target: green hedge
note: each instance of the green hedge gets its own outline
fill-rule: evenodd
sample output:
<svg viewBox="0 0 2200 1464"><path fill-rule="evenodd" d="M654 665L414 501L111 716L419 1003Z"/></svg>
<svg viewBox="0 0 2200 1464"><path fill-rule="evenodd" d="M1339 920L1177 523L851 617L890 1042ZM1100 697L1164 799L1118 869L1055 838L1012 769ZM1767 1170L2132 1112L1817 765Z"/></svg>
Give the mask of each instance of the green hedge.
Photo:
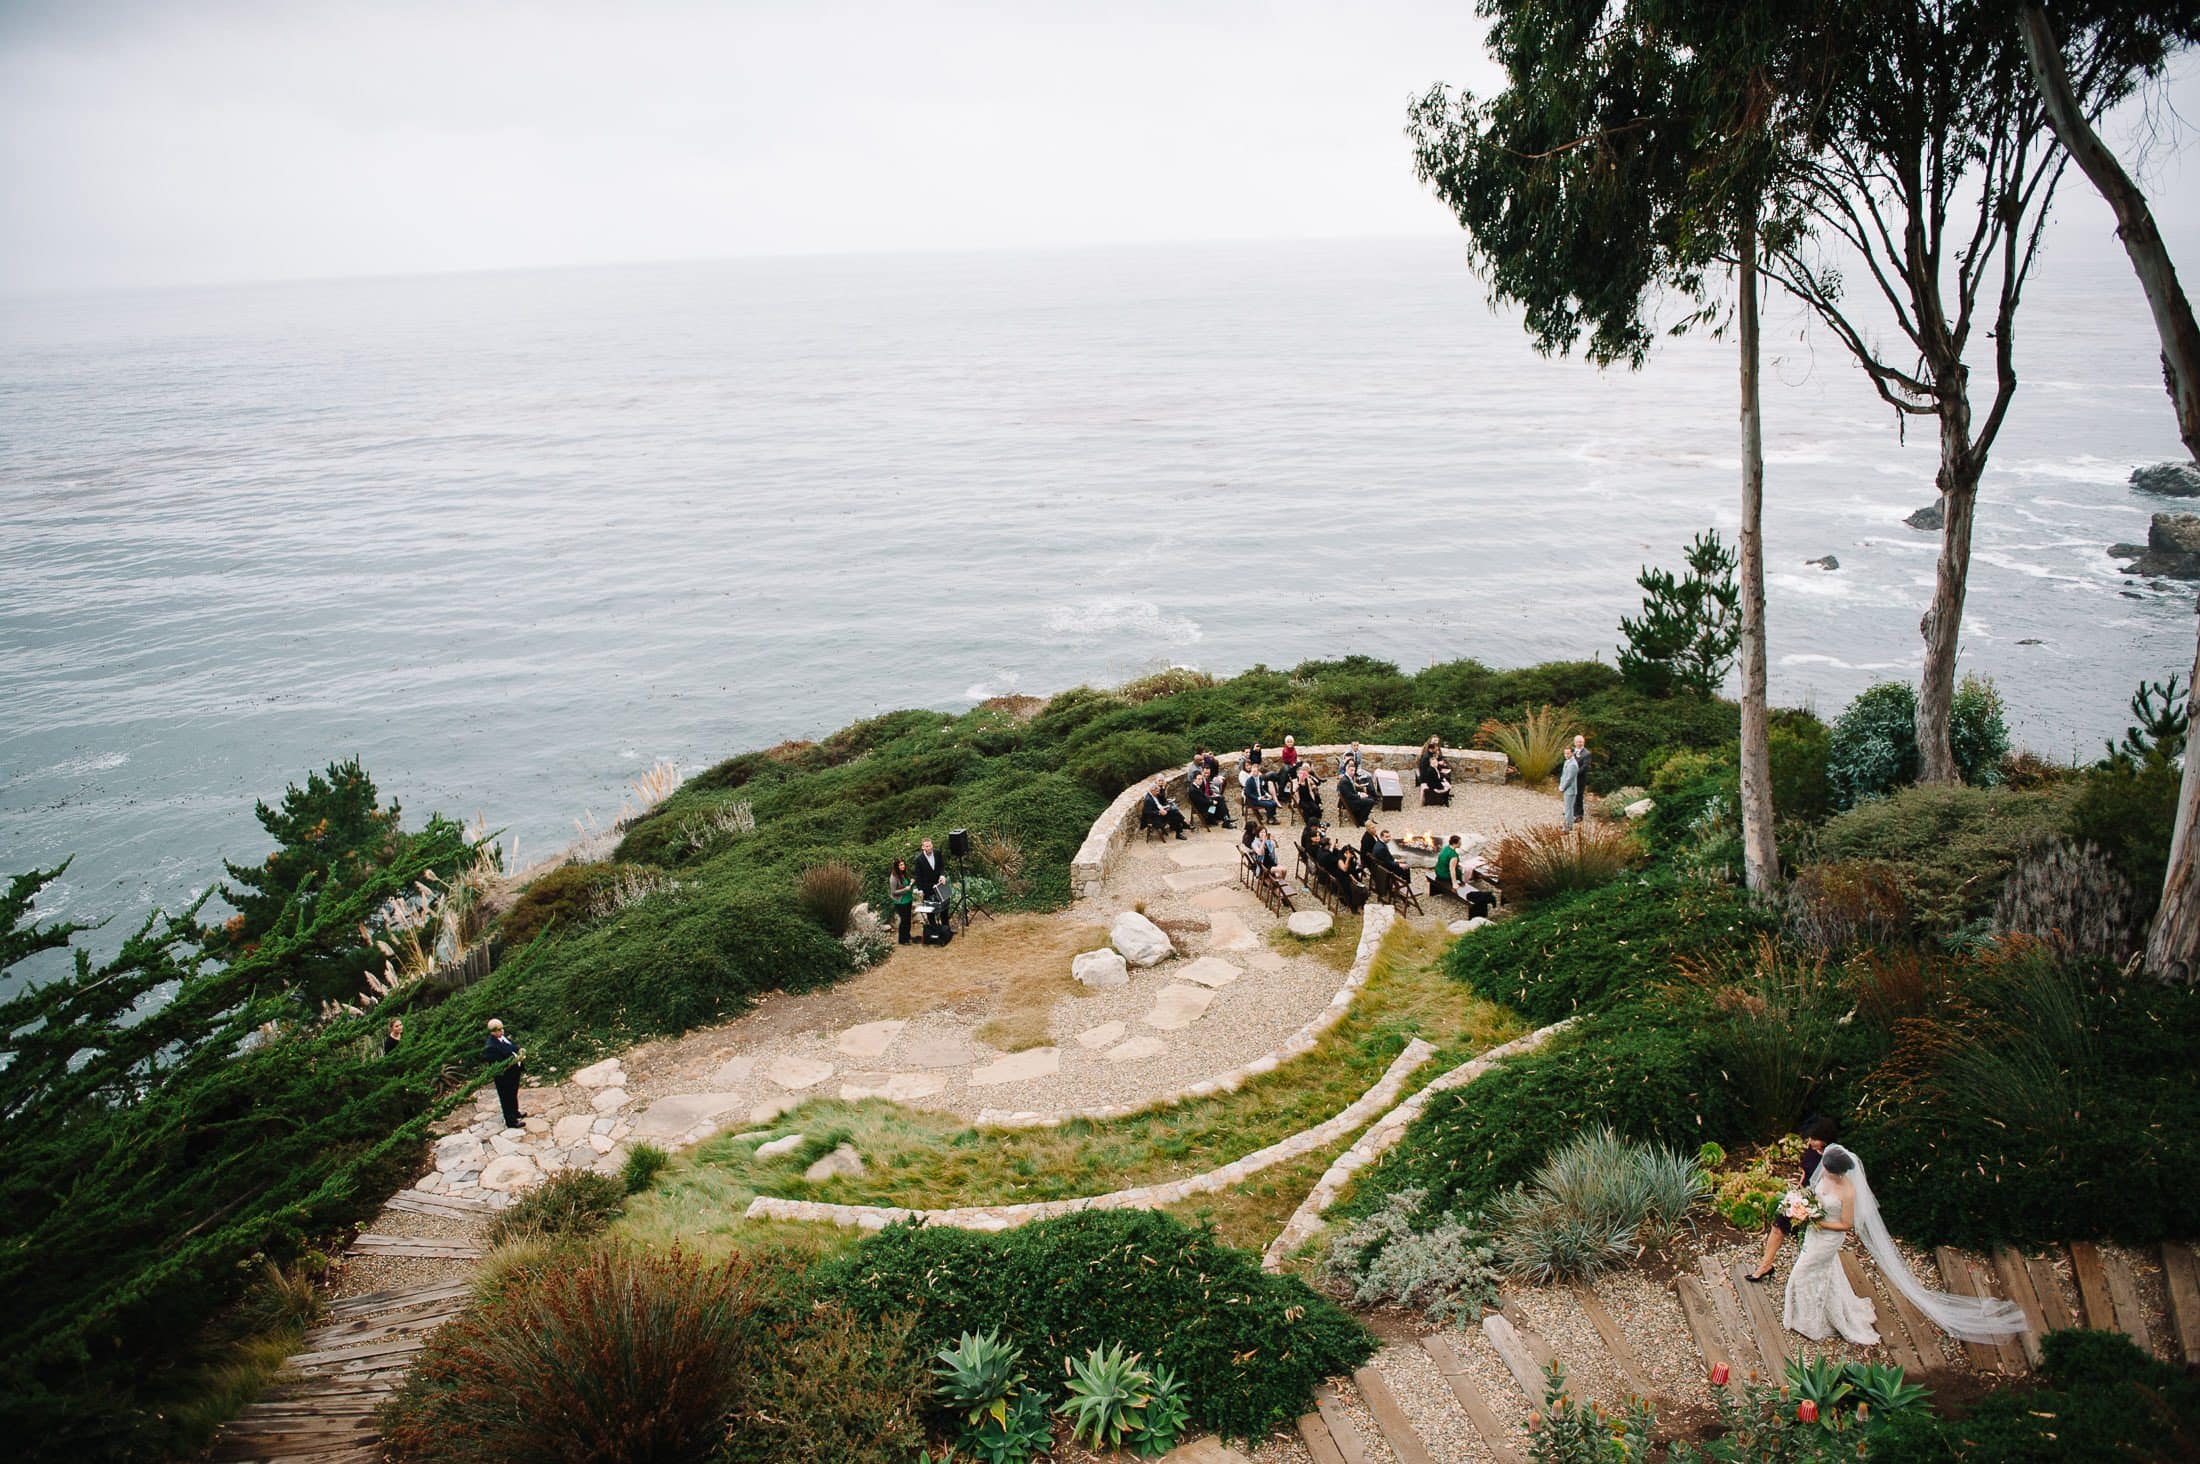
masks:
<svg viewBox="0 0 2200 1464"><path fill-rule="evenodd" d="M1956 785L1920 785L1868 801L1827 821L1807 849L1811 861L1872 860L1896 870L1915 918L1923 931L1946 938L1990 915L2008 873L2023 852L2042 839L2064 830L2074 791L2069 787L2017 790Z"/></svg>
<svg viewBox="0 0 2200 1464"><path fill-rule="evenodd" d="M1296 1278L1263 1273L1255 1257L1222 1244L1210 1229L1194 1229L1157 1213L1095 1211L990 1234L937 1227L894 1225L820 1266L813 1276L817 1294L868 1320L914 1313L915 1339L927 1352L952 1342L962 1332L994 1330L1023 1349L1028 1371L1046 1387L1056 1388L1065 1358L1116 1342L1170 1368L1187 1383L1194 1423L1232 1437L1255 1438L1307 1411L1315 1385L1368 1359L1376 1342L1357 1322Z"/></svg>
<svg viewBox="0 0 2200 1464"><path fill-rule="evenodd" d="M2008 1387L1989 1394L1964 1418L1942 1418L1920 1409L1898 1416L1872 1438L1872 1464L2074 1464L2191 1460L2200 1431L2200 1378L2154 1359L2119 1333L2074 1330L2051 1332L2044 1338L2039 1387Z"/></svg>

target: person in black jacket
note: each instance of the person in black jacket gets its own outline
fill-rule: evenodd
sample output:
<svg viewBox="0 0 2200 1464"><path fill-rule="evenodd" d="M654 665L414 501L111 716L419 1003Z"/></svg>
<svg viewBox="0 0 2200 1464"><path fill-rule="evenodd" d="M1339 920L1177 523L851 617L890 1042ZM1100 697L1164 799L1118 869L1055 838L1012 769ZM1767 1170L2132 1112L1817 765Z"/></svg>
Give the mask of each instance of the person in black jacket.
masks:
<svg viewBox="0 0 2200 1464"><path fill-rule="evenodd" d="M910 876L927 903L931 903L934 890L946 876L946 864L944 858L936 852L932 840L928 838L921 840L920 853L910 868Z"/></svg>
<svg viewBox="0 0 2200 1464"><path fill-rule="evenodd" d="M1163 828L1173 833L1178 840L1187 838L1188 821L1182 811L1168 795L1164 781L1156 777L1142 803L1142 819L1146 826Z"/></svg>
<svg viewBox="0 0 2200 1464"><path fill-rule="evenodd" d="M1348 814L1364 828L1379 799L1378 791L1372 777L1362 768L1355 766L1340 777L1338 792L1340 812Z"/></svg>
<svg viewBox="0 0 2200 1464"><path fill-rule="evenodd" d="M493 1082L501 1104L505 1128L523 1128L525 1116L518 1109L518 1096L524 1052L506 1036L501 1020L493 1018L487 1022L487 1038L484 1050L484 1060L503 1064L494 1075Z"/></svg>
<svg viewBox="0 0 2200 1464"><path fill-rule="evenodd" d="M1298 810L1303 821L1309 824L1320 824L1323 814L1319 783L1307 766L1301 763L1293 790Z"/></svg>

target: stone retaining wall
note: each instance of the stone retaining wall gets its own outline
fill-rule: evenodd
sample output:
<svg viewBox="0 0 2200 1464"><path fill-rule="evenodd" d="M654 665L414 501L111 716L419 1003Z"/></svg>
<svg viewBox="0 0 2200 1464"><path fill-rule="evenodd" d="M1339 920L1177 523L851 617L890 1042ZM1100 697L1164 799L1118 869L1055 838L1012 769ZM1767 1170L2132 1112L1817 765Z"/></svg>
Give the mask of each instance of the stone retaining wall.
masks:
<svg viewBox="0 0 2200 1464"><path fill-rule="evenodd" d="M1350 1149L1334 1161L1264 1253L1263 1268L1273 1271L1324 1227L1324 1214L1354 1174L1395 1145L1436 1094L1472 1082L1504 1060L1536 1049L1573 1024L1574 1018L1568 1018L1487 1051L1438 1077L1371 1126Z"/></svg>
<svg viewBox="0 0 2200 1464"><path fill-rule="evenodd" d="M1073 859L1071 869L1073 895L1079 898L1098 898L1117 854L1135 831L1138 804L1156 776L1164 777L1172 796L1183 799L1187 791L1186 767L1180 766L1148 776L1122 792L1097 819ZM1499 752L1445 748L1443 752L1452 765L1454 782L1504 782L1511 774L1510 762ZM1362 745L1362 763L1371 768L1388 768L1411 774L1417 764L1421 748L1407 745ZM1325 778L1334 778L1338 759L1348 750L1348 743L1300 747L1300 757ZM1235 771L1242 758L1242 752L1217 754L1225 777L1235 789ZM1407 798L1416 796L1409 782Z"/></svg>
<svg viewBox="0 0 2200 1464"><path fill-rule="evenodd" d="M1395 1103L1408 1078L1435 1053L1433 1045L1415 1038L1391 1065L1379 1081L1349 1107L1320 1124L1214 1170L1182 1179L1141 1186L1098 1196L1010 1205L936 1210L836 1204L761 1196L752 1199L745 1218L824 1222L875 1230L900 1221L915 1220L973 1230L997 1231L1081 1211L1101 1209L1161 1209L1191 1196L1229 1189L1262 1170L1328 1147Z"/></svg>
<svg viewBox="0 0 2200 1464"><path fill-rule="evenodd" d="M977 1126L1003 1128L1054 1127L1072 1119L1111 1121L1190 1100L1238 1090L1244 1083L1312 1050L1320 1038L1342 1019L1366 983L1381 943L1397 923L1397 913L1392 907L1371 902L1366 908L1353 962L1329 1004L1278 1048L1237 1068L1169 1093L1131 1103L1044 1112L985 1109L977 1116Z"/></svg>

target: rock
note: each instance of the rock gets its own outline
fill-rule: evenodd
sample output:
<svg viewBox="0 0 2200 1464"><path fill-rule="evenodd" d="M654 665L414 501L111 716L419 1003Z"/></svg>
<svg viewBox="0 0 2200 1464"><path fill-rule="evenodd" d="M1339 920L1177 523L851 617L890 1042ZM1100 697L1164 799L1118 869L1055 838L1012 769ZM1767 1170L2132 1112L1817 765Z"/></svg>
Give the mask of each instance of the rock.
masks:
<svg viewBox="0 0 2200 1464"><path fill-rule="evenodd" d="M611 1132L618 1120L612 1115L605 1115L595 1119L591 1126L591 1132L607 1134Z"/></svg>
<svg viewBox="0 0 2200 1464"><path fill-rule="evenodd" d="M1179 977L1212 988L1217 988L1234 983L1243 974L1241 968L1224 959L1210 955L1200 957L1177 973Z"/></svg>
<svg viewBox="0 0 2200 1464"><path fill-rule="evenodd" d="M2134 562L2123 566L2126 574L2185 580L2200 579L2200 515L2184 513L2159 513L2152 516L2147 544L2142 547L2120 543L2109 550L2112 556L2122 558L2136 556Z"/></svg>
<svg viewBox="0 0 2200 1464"><path fill-rule="evenodd" d="M789 1054L777 1058L765 1068L763 1076L783 1088L799 1091L816 1085L832 1075L836 1068L830 1063Z"/></svg>
<svg viewBox="0 0 2200 1464"><path fill-rule="evenodd" d="M1110 943L1128 963L1142 967L1155 966L1175 953L1167 934L1142 914L1135 911L1125 911L1115 917L1110 929Z"/></svg>
<svg viewBox="0 0 2200 1464"><path fill-rule="evenodd" d="M736 1088L748 1082L754 1072L758 1059L752 1055L744 1055L728 1059L712 1073L708 1081L712 1088L722 1090Z"/></svg>
<svg viewBox="0 0 2200 1464"><path fill-rule="evenodd" d="M1477 916L1469 919L1467 924L1469 932L1486 927L1492 923L1489 918Z"/></svg>
<svg viewBox="0 0 2200 1464"><path fill-rule="evenodd" d="M461 1133L448 1136L438 1141L435 1147L435 1166L438 1171L448 1174L478 1167L485 1156L485 1147L479 1138L469 1133Z"/></svg>
<svg viewBox="0 0 2200 1464"><path fill-rule="evenodd" d="M1157 996L1154 1008L1141 1019L1144 1024L1165 1031L1183 1029L1203 1015L1214 998L1214 991L1201 986L1174 984L1164 988Z"/></svg>
<svg viewBox="0 0 2200 1464"><path fill-rule="evenodd" d="M1127 1029L1123 1021L1110 1021L1078 1034L1076 1040L1080 1046L1088 1050L1098 1050L1120 1041Z"/></svg>
<svg viewBox="0 0 2200 1464"><path fill-rule="evenodd" d="M936 1073L868 1074L863 1081L844 1083L840 1090L840 1098L851 1101L867 1098L880 1098L895 1102L908 1102L938 1094L946 1088L946 1078Z"/></svg>
<svg viewBox="0 0 2200 1464"><path fill-rule="evenodd" d="M1217 839L1197 841L1171 848L1168 856L1171 862L1181 868L1190 869L1219 867L1228 872L1233 872L1241 859L1235 841Z"/></svg>
<svg viewBox="0 0 2200 1464"><path fill-rule="evenodd" d="M1944 500L1936 500L1935 502L1908 515L1903 521L1906 525L1915 529L1937 532L1944 528Z"/></svg>
<svg viewBox="0 0 2200 1464"><path fill-rule="evenodd" d="M1140 1060L1159 1055L1165 1051L1167 1045L1160 1037L1142 1035L1124 1042L1105 1053L1106 1060L1118 1063Z"/></svg>
<svg viewBox="0 0 2200 1464"><path fill-rule="evenodd" d="M493 1135L489 1142L491 1151L498 1156L509 1156L524 1152L521 1143L504 1133Z"/></svg>
<svg viewBox="0 0 2200 1464"><path fill-rule="evenodd" d="M586 1138L586 1143L593 1153L599 1156L607 1154L616 1146L614 1141L605 1135L589 1134Z"/></svg>
<svg viewBox="0 0 2200 1464"><path fill-rule="evenodd" d="M1260 941L1238 915L1225 910L1213 912L1210 917L1209 950L1224 952L1240 952L1255 951L1260 948Z"/></svg>
<svg viewBox="0 0 2200 1464"><path fill-rule="evenodd" d="M1295 911L1286 919L1286 927L1292 935L1305 939L1316 938L1329 933L1334 927L1334 918L1327 910L1310 909L1302 911Z"/></svg>
<svg viewBox="0 0 2200 1464"><path fill-rule="evenodd" d="M836 1049L848 1057L867 1060L880 1057L892 1044L906 1025L903 1020L883 1020L866 1023L851 1027L842 1032L836 1042Z"/></svg>
<svg viewBox="0 0 2200 1464"><path fill-rule="evenodd" d="M1804 561L1807 566L1819 567L1828 571L1839 570L1840 564L1836 556L1829 554L1821 557Z"/></svg>
<svg viewBox="0 0 2200 1464"><path fill-rule="evenodd" d="M1189 902L1194 908L1210 913L1220 911L1241 912L1255 908L1256 900L1254 896L1233 884L1222 888L1206 890L1192 896Z"/></svg>
<svg viewBox="0 0 2200 1464"><path fill-rule="evenodd" d="M952 1033L913 1038L902 1044L897 1060L911 1068L940 1068L961 1066L974 1060L975 1054L965 1041Z"/></svg>
<svg viewBox="0 0 2200 1464"><path fill-rule="evenodd" d="M2162 496L2186 498L2200 497L2200 470L2190 463L2165 462L2136 468L2130 474L2129 483L2133 489Z"/></svg>
<svg viewBox="0 0 2200 1464"><path fill-rule="evenodd" d="M2182 513L2159 513L2152 516L2148 540L2148 548L2159 553L2200 554L2200 514Z"/></svg>
<svg viewBox="0 0 2200 1464"><path fill-rule="evenodd" d="M1072 976L1083 985L1095 989L1121 988L1128 984L1128 970L1124 957L1111 948L1078 953L1072 960Z"/></svg>
<svg viewBox="0 0 2200 1464"><path fill-rule="evenodd" d="M607 1131L609 1126L608 1121L598 1119L589 1114L575 1114L559 1119L552 1130L553 1143L562 1148L570 1148L580 1144L589 1136L595 1124L602 1121Z"/></svg>
<svg viewBox="0 0 2200 1464"><path fill-rule="evenodd" d="M806 1136L800 1133L794 1133L775 1140L771 1140L759 1145L755 1152L755 1157L769 1159L783 1156L799 1149L805 1141Z"/></svg>
<svg viewBox="0 0 2200 1464"><path fill-rule="evenodd" d="M624 1086L625 1079L622 1060L613 1056L571 1074L571 1082L587 1088L599 1088L611 1086Z"/></svg>
<svg viewBox="0 0 2200 1464"><path fill-rule="evenodd" d="M2016 644L2020 646L2034 646L2041 645L2045 643L2042 639L2036 638L2025 638L2017 640Z"/></svg>
<svg viewBox="0 0 2200 1464"><path fill-rule="evenodd" d="M1629 820L1637 820L1648 816L1656 807L1653 799L1645 797L1633 801L1624 806L1621 811L1622 817Z"/></svg>
<svg viewBox="0 0 2200 1464"><path fill-rule="evenodd" d="M837 1177L853 1177L865 1174L865 1165L860 1153L850 1144L843 1142L805 1169L803 1177L807 1182L818 1183Z"/></svg>
<svg viewBox="0 0 2200 1464"><path fill-rule="evenodd" d="M706 1093L671 1094L652 1102L633 1125L633 1132L652 1139L676 1139L701 1124L711 1121L739 1106L743 1100L739 1093Z"/></svg>
<svg viewBox="0 0 2200 1464"><path fill-rule="evenodd" d="M1469 922L1465 919L1458 919L1448 923L1446 927L1447 933L1457 937L1463 935L1469 931Z"/></svg>
<svg viewBox="0 0 2200 1464"><path fill-rule="evenodd" d="M787 1113L800 1105L801 1100L789 1097L765 1101L750 1110L746 1120L751 1126L774 1124Z"/></svg>
<svg viewBox="0 0 2200 1464"><path fill-rule="evenodd" d="M1286 966L1285 958L1277 951L1265 949L1259 949L1246 954L1244 959L1248 965L1257 970L1271 974L1282 971Z"/></svg>
<svg viewBox="0 0 2200 1464"><path fill-rule="evenodd" d="M1059 1071L1060 1059L1059 1048L1041 1047L1007 1055L972 1070L968 1077L970 1086L985 1086L1055 1075Z"/></svg>
<svg viewBox="0 0 2200 1464"><path fill-rule="evenodd" d="M629 1100L629 1094L623 1086L601 1089L592 1100L592 1108L599 1114L611 1112L625 1105Z"/></svg>
<svg viewBox="0 0 2200 1464"><path fill-rule="evenodd" d="M447 1185L447 1178L440 1172L431 1172L415 1182L413 1188L421 1193L434 1194L443 1192Z"/></svg>
<svg viewBox="0 0 2200 1464"><path fill-rule="evenodd" d="M541 1182L543 1175L534 1160L523 1154L501 1156L493 1160L482 1170L479 1183L483 1189L510 1193L532 1188Z"/></svg>

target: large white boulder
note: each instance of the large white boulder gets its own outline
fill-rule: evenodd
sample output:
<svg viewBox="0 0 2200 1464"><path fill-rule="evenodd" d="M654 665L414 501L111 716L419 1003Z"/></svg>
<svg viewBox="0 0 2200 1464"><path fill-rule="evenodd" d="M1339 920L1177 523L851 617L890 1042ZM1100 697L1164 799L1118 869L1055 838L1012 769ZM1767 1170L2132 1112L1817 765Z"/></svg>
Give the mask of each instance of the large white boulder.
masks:
<svg viewBox="0 0 2200 1464"><path fill-rule="evenodd" d="M541 1182L543 1175L531 1157L524 1154L497 1157L483 1169L479 1183L481 1187L488 1190L510 1193L532 1188Z"/></svg>
<svg viewBox="0 0 2200 1464"><path fill-rule="evenodd" d="M1090 988L1100 989L1125 987L1128 982L1128 970L1124 957L1112 949L1103 948L1078 954L1072 959L1072 975L1080 983Z"/></svg>
<svg viewBox="0 0 2200 1464"><path fill-rule="evenodd" d="M1152 967L1175 953L1168 935L1144 915L1135 911L1125 911L1116 917L1110 929L1110 943L1128 963L1141 967Z"/></svg>
<svg viewBox="0 0 2200 1464"><path fill-rule="evenodd" d="M1326 910L1310 909L1302 911L1295 911L1287 918L1286 925L1291 935L1308 939L1317 938L1330 932L1334 927L1334 917Z"/></svg>
<svg viewBox="0 0 2200 1464"><path fill-rule="evenodd" d="M865 1164L859 1152L850 1144L843 1142L833 1150L807 1167L803 1177L807 1182L818 1183L836 1177L862 1175L865 1171Z"/></svg>

